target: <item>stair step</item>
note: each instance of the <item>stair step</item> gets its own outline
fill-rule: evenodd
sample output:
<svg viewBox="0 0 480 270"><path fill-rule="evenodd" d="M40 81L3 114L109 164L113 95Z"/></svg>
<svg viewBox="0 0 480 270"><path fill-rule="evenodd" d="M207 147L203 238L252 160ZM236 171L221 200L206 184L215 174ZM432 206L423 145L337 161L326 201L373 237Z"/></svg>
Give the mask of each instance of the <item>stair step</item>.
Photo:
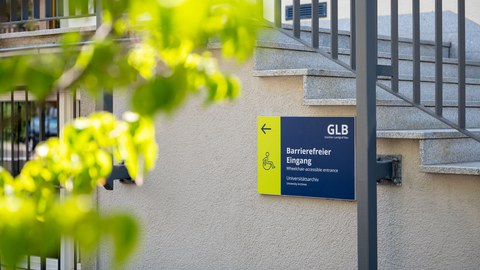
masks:
<svg viewBox="0 0 480 270"><path fill-rule="evenodd" d="M471 162L476 162L480 161L480 143L453 129L420 129L418 130L381 130L377 131L377 138L388 139L420 140L419 149L420 147L420 157L422 165L432 165L452 163ZM475 134L480 134L480 128L470 129L469 131Z"/></svg>
<svg viewBox="0 0 480 270"><path fill-rule="evenodd" d="M338 106L342 105L351 106L356 106L356 99L351 98L349 99L317 99L305 98L304 101L304 105L313 106ZM383 100L377 99L377 106L404 107L411 107L412 105L405 101L399 99L395 99ZM454 100L448 100L443 102L444 108L458 108L458 101ZM480 108L480 100L475 102L467 102L467 108ZM435 107L435 101L431 100L432 101L423 101L422 105L428 108Z"/></svg>
<svg viewBox="0 0 480 270"><path fill-rule="evenodd" d="M282 33L272 28L266 27L260 33L259 40L266 40L284 43L290 43L295 40ZM435 43L432 41L421 40L421 55L428 56L435 56ZM340 49L345 49L350 48L350 32L340 30L338 37L338 45ZM330 30L321 28L319 31L319 43L320 47L329 47L331 43L331 38ZM379 52L390 52L391 45L391 38L387 36L383 36L379 35L377 46ZM412 51L412 39L406 38L399 38L399 53L409 55ZM311 42L311 27L307 26L301 26L301 33L300 38L307 42ZM451 42L443 42L443 56L448 58L450 54ZM293 26L286 24L282 26L287 32L291 32Z"/></svg>
<svg viewBox="0 0 480 270"><path fill-rule="evenodd" d="M460 163L451 163L431 165L424 165L420 166L420 171L428 173L446 174L463 175L480 175L480 162L462 162Z"/></svg>
<svg viewBox="0 0 480 270"><path fill-rule="evenodd" d="M400 100L379 100L377 103L377 126L381 129L390 130L413 129L427 128L430 129L437 129L448 128L447 125L428 114ZM356 106L356 99L304 99L304 105L311 106ZM469 107L468 106L466 111L467 117L467 127L472 128L480 127L480 103L478 102ZM457 107L444 107L443 112L443 116L450 121L457 122ZM435 108L432 106L426 107L433 112Z"/></svg>
<svg viewBox="0 0 480 270"><path fill-rule="evenodd" d="M412 130L377 130L377 138L392 139L412 139L425 140L442 139L446 139L467 138L466 135L454 129L416 129ZM471 129L470 131L480 135L480 129Z"/></svg>
<svg viewBox="0 0 480 270"><path fill-rule="evenodd" d="M325 57L300 43L296 44L292 43L277 43L269 41L257 41L257 48L254 60L256 69L299 69L304 68L321 69L346 70L332 65L328 66L325 62ZM443 75L447 77L454 78L458 77L458 66L457 59L443 58ZM435 76L435 58L424 55L421 59L421 76ZM413 59L411 54L399 56L399 74L412 74L413 70ZM466 65L466 78L480 78L480 62L468 61ZM339 50L339 61L347 65L350 60L350 50ZM390 55L386 53L379 53L378 63L382 65L391 65ZM327 51L330 49L321 47L318 51ZM329 62L335 63L330 60Z"/></svg>
<svg viewBox="0 0 480 270"><path fill-rule="evenodd" d="M258 70L254 71L254 76L270 77L281 76L303 76L304 104L311 106L319 105L324 106L355 106L356 102L356 84L353 72L347 71L336 71L316 69L283 69L279 70ZM448 126L425 112L421 111L377 86L377 124L380 129L409 129L432 128L448 128ZM470 79L467 91L468 106L467 111L467 127L471 128L480 127L480 84L480 80ZM444 93L444 117L453 122L457 122L458 116L456 105L457 105L457 90L455 84L448 84ZM434 84L429 82L427 78L427 84L422 83L422 104L433 111L434 101ZM401 88L399 92L407 97L412 97L411 90ZM454 81L454 79L449 79L445 81Z"/></svg>
<svg viewBox="0 0 480 270"><path fill-rule="evenodd" d="M420 140L419 146L420 158L421 162L420 169L423 172L443 174L476 175L480 175L480 143L453 129L424 129L422 130L381 130L377 131L377 138L390 139L408 139ZM469 130L476 134L480 134L480 128Z"/></svg>
<svg viewBox="0 0 480 270"><path fill-rule="evenodd" d="M304 76L304 94L305 100L310 99L354 99L356 96L356 90L355 73L348 71L336 71L317 69L279 69L275 70L254 70L253 76L264 77L287 76ZM435 81L433 77L421 77L421 89L422 103L427 103L435 98ZM458 99L458 87L457 80L453 78L444 78L443 89L444 102ZM466 99L470 101L480 101L480 80L476 79L466 79ZM401 76L399 84L399 93L407 97L412 97L412 92L413 86L411 77ZM377 98L381 100L397 100L397 98L382 89L377 89ZM379 78L379 82L387 86L390 86L390 81L385 79Z"/></svg>

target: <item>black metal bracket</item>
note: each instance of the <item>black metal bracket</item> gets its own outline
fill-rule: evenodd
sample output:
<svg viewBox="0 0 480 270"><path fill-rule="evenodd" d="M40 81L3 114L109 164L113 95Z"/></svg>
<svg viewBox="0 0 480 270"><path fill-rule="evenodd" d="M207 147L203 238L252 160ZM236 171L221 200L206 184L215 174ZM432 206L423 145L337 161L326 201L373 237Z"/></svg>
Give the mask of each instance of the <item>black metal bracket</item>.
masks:
<svg viewBox="0 0 480 270"><path fill-rule="evenodd" d="M125 164L120 164L118 165L113 165L111 174L108 177L104 186L105 190L113 190L114 188L114 181L117 180L124 184L133 184L135 183L129 174Z"/></svg>
<svg viewBox="0 0 480 270"><path fill-rule="evenodd" d="M383 155L385 156L377 156L377 183L390 183L397 186L402 186L401 167L401 156Z"/></svg>

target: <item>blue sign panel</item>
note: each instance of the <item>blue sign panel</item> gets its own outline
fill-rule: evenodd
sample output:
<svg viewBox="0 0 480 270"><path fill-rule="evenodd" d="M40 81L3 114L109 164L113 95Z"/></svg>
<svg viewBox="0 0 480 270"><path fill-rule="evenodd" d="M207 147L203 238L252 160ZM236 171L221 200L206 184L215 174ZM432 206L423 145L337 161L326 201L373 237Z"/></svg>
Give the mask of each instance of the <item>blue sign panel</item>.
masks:
<svg viewBox="0 0 480 270"><path fill-rule="evenodd" d="M266 182L275 185L276 180L268 178L280 178L279 195L303 196L350 200L355 200L354 165L354 117L281 117L279 131L280 152L274 149L260 149L261 137L267 137L265 130L259 133L259 156L265 156L273 166L277 161L281 165L276 175L273 167L261 172L262 180L259 176L259 186L266 190ZM268 129L268 124L262 124L263 122L268 123L270 117L259 117L258 125ZM274 156L277 151L280 157ZM265 144L271 148L271 144ZM264 194L276 194L266 192ZM264 166L265 157L262 161Z"/></svg>

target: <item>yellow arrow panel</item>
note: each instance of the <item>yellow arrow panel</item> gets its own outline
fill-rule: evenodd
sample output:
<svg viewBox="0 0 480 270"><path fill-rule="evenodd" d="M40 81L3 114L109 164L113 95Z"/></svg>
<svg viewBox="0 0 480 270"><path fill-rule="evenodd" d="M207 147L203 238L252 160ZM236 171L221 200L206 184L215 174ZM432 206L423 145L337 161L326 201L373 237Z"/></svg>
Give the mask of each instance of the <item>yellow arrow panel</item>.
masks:
<svg viewBox="0 0 480 270"><path fill-rule="evenodd" d="M281 122L280 117L268 116L259 116L257 120L258 156L257 164L258 162L258 193L262 194L281 195Z"/></svg>

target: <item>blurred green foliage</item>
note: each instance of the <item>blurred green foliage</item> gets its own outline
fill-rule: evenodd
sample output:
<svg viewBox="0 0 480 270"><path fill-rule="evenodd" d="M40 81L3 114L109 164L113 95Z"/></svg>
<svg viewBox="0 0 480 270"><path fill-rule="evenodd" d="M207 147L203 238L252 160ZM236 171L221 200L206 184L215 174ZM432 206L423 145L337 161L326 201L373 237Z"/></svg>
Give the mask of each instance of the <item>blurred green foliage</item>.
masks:
<svg viewBox="0 0 480 270"><path fill-rule="evenodd" d="M233 76L219 70L216 60L208 50L209 43L221 43L222 56L242 61L251 56L255 45L256 25L260 15L260 9L255 2L238 0L102 0L102 23L87 43L81 33L69 33L63 37L61 47L57 52L49 54L23 55L0 59L0 93L8 93L16 87L23 86L41 100L54 91L67 91L75 89L86 89L97 97L102 91L127 90L131 92L131 106L134 112L125 114L124 120L117 120L109 113L97 113L87 118L80 118L64 128L61 138L53 138L35 148L35 158L27 163L20 174L14 178L5 170L0 168L0 255L4 263L13 266L21 260L25 254L49 254L57 249L61 237L67 236L75 239L84 252L93 251L103 237L110 239L114 249L112 256L114 266L120 268L134 249L139 231L138 224L132 216L121 214L100 215L95 208L90 194L105 181L112 168L112 160L124 160L132 178L141 183L145 173L153 168L157 153L153 121L154 116L159 112L170 113L180 106L189 95L205 91L203 95L207 104L236 98L240 92L240 82ZM69 0L69 9L84 8L86 2Z"/></svg>

